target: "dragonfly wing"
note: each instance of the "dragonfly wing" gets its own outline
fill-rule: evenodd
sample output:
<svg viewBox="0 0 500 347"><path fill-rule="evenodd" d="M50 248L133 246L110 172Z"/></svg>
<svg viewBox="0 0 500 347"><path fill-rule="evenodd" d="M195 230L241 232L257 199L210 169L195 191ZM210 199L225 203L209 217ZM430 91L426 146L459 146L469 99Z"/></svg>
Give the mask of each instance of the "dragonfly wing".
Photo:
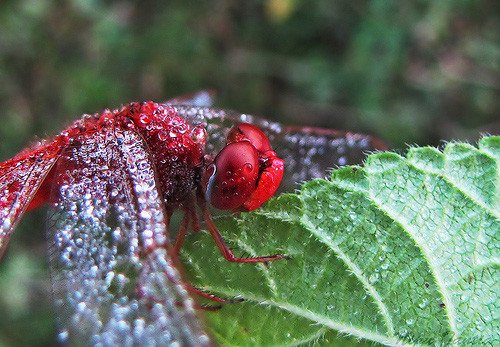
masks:
<svg viewBox="0 0 500 347"><path fill-rule="evenodd" d="M324 178L330 169L347 165L361 165L368 154L374 151L387 149L379 139L369 135L328 129L301 127L277 127L272 125L267 129L274 149L285 161L285 174L279 191L290 191L297 187L296 184L316 178Z"/></svg>
<svg viewBox="0 0 500 347"><path fill-rule="evenodd" d="M141 137L132 130L106 129L77 137L63 153L56 167L56 180L58 188L53 193L52 201L56 201L52 209L48 227L49 231L52 277L60 330L59 338L64 344L121 345L168 345L173 344L195 346L210 344L209 339L204 332L196 311L193 307L194 303L185 290L179 273L168 252L167 218L158 192L154 169L147 147Z"/></svg>
<svg viewBox="0 0 500 347"><path fill-rule="evenodd" d="M13 158L0 164L0 258L6 249L8 244L9 239L16 225L38 190L52 167L57 160L63 146L56 140L50 143L41 142L30 148L20 153Z"/></svg>
<svg viewBox="0 0 500 347"><path fill-rule="evenodd" d="M215 96L215 92L211 90L201 90L196 92L189 94L182 95L175 98L169 100L164 103L168 104L183 105L188 105L198 107L211 107L214 103Z"/></svg>
<svg viewBox="0 0 500 347"><path fill-rule="evenodd" d="M275 151L285 162L285 173L278 192L291 191L296 188L298 183L315 178L322 178L326 176L328 170L340 166L361 164L369 152L386 149L382 141L373 136L349 132L318 128L284 126L279 123L266 120L255 116L230 112L218 109L175 105L176 110L192 122L206 125L208 134L207 153L217 154L225 144L225 139L228 131L235 123L244 122L255 124L267 134Z"/></svg>

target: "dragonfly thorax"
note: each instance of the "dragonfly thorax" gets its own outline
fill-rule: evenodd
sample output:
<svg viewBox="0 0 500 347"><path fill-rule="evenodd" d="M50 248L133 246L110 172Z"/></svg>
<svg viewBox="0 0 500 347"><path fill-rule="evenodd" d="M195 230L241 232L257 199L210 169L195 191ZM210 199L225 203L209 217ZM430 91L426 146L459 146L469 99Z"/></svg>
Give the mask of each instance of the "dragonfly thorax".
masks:
<svg viewBox="0 0 500 347"><path fill-rule="evenodd" d="M165 201L168 206L177 205L186 199L198 183L200 174L203 167L203 159L205 151L206 137L206 130L201 126L193 126L184 118L178 115L173 107L152 102L134 103L127 105L120 111L121 115L131 120L147 144L154 163L161 192Z"/></svg>

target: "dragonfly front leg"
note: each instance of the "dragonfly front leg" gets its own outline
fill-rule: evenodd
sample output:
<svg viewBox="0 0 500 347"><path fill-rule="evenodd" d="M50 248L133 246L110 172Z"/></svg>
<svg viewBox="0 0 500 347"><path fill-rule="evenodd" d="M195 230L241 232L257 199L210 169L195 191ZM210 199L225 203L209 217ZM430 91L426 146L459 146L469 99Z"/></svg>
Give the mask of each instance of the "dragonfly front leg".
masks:
<svg viewBox="0 0 500 347"><path fill-rule="evenodd" d="M180 269L181 263L179 259L180 250L185 240L186 235L190 225L194 232L199 232L199 226L198 219L195 208L193 208L194 204L188 203L184 210L184 215L178 230L174 247L171 250L168 244L165 247L167 252L172 252L172 259ZM230 303L241 302L241 299L226 299L204 291L193 286L187 281L183 281L184 288L190 293L218 303ZM208 306L199 304L196 308L212 310L218 308L218 306ZM176 283L175 279L169 276L168 272L164 272L168 279L174 283ZM189 201L193 201L192 196ZM168 219L170 221L170 214Z"/></svg>
<svg viewBox="0 0 500 347"><path fill-rule="evenodd" d="M196 233L200 231L199 221L195 206L195 198L191 195L188 199L187 204L183 207L184 215L178 230L174 247L174 256L178 257L186 236L189 229L189 225L191 225L191 230Z"/></svg>
<svg viewBox="0 0 500 347"><path fill-rule="evenodd" d="M288 256L281 254L277 254L268 256L248 257L249 258L236 257L233 252L226 244L224 240L217 227L213 221L209 210L203 200L199 200L200 206L203 212L203 215L209 231L216 244L224 258L228 261L238 263L263 263L276 260L288 258Z"/></svg>

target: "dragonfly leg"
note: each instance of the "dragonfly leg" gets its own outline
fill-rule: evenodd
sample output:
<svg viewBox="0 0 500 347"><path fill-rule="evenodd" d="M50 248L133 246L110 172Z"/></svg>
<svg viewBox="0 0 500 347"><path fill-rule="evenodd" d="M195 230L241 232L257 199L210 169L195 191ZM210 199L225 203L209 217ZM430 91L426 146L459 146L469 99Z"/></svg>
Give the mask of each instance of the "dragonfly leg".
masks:
<svg viewBox="0 0 500 347"><path fill-rule="evenodd" d="M184 283L184 286L187 291L191 293L202 297L215 302L222 303L238 303L243 301L243 299L226 299L204 291L195 287L188 283Z"/></svg>
<svg viewBox="0 0 500 347"><path fill-rule="evenodd" d="M176 284L182 284L185 290L191 294L196 295L215 302L219 304L226 304L242 302L244 299L228 299L222 298L218 296L204 291L193 286L188 282L183 280L179 281L180 280L173 277L168 271L163 271L168 280ZM146 294L147 290L142 285L138 284L136 287L136 292L137 296L141 298L145 298L153 303L162 302L162 300L152 295ZM196 303L196 308L202 309L213 310L218 309L220 305L213 306ZM179 301L178 305L183 305Z"/></svg>
<svg viewBox="0 0 500 347"><path fill-rule="evenodd" d="M200 232L200 226L198 217L193 196L190 196L188 202L184 208L184 216L178 231L174 247L174 255L178 257L181 248L185 240L186 235L189 228L189 224L191 224L191 230L194 232Z"/></svg>
<svg viewBox="0 0 500 347"><path fill-rule="evenodd" d="M217 305L201 304L195 301L193 305L195 309L200 310L212 311L216 311L222 308L222 305ZM151 302L147 305L151 308L152 307L152 303L162 303L162 300L156 298L152 296L147 296L144 292L143 290L139 289L137 291L137 295L142 298L146 298ZM178 301L177 303L176 301L176 306L180 307L184 307L184 305L182 302Z"/></svg>
<svg viewBox="0 0 500 347"><path fill-rule="evenodd" d="M176 240L175 244L173 248L167 244L160 247L166 248L166 251L170 253L171 251L171 258L179 270L181 267L181 263L179 259L179 253L181 248L183 244L189 227L190 221L193 221L193 213L196 213L190 208L186 208L184 216L178 231ZM243 300L235 299L225 299L204 291L193 286L187 281L181 281L185 289L192 294L211 300L218 303L231 303L240 302ZM176 283L179 281L175 279L166 271L163 272L171 282ZM168 216L168 220L171 218Z"/></svg>
<svg viewBox="0 0 500 347"><path fill-rule="evenodd" d="M242 302L244 299L228 299L222 298L218 296L204 291L195 287L188 282L181 279L182 286L190 293L221 304L235 303ZM163 271L163 272L170 282L178 284L179 280L172 277L167 271ZM138 287L137 292L139 296L144 297L146 296L142 287ZM158 301L154 298L150 298L153 302Z"/></svg>
<svg viewBox="0 0 500 347"><path fill-rule="evenodd" d="M249 258L236 257L233 252L226 244L216 225L215 224L212 219L210 212L203 201L200 201L201 208L203 212L204 218L210 233L221 253L225 259L231 262L240 263L264 263L270 261L288 258L288 256L281 254L277 254L268 256L248 257Z"/></svg>
<svg viewBox="0 0 500 347"><path fill-rule="evenodd" d="M196 206L194 200L193 203L189 205L189 212L191 217L192 225L191 227L193 232L198 232L201 230L199 220L198 215L196 211Z"/></svg>
<svg viewBox="0 0 500 347"><path fill-rule="evenodd" d="M187 211L185 211L184 216L178 231L173 251L174 251L174 257L178 257L181 248L184 242L187 232L190 220L190 213Z"/></svg>
<svg viewBox="0 0 500 347"><path fill-rule="evenodd" d="M222 305L212 305L200 304L196 303L195 305L195 309L207 311L211 311L211 312L220 310L222 307Z"/></svg>
<svg viewBox="0 0 500 347"><path fill-rule="evenodd" d="M195 301L194 306L194 308L197 310L211 311L212 312L220 310L222 307L222 305L211 305L196 303ZM182 303L178 302L176 306L183 307Z"/></svg>

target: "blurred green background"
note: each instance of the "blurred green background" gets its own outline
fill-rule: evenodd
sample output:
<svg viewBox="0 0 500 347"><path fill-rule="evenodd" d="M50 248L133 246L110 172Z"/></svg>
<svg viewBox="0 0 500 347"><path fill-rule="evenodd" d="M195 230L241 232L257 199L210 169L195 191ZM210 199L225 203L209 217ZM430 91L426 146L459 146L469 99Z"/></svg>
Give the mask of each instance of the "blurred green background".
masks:
<svg viewBox="0 0 500 347"><path fill-rule="evenodd" d="M500 1L444 0L315 1L297 0L234 1L227 0L188 1L2 0L0 7L0 160L6 159L38 137L50 136L81 115L134 100L162 100L206 87L219 91L218 105L288 123L332 127L376 134L396 150L403 150L407 144L438 145L444 140L476 141L482 133L500 133ZM38 211L26 216L15 235L9 252L0 266L0 345L48 345L54 342L54 325L50 304L50 286L43 231L44 211Z"/></svg>

